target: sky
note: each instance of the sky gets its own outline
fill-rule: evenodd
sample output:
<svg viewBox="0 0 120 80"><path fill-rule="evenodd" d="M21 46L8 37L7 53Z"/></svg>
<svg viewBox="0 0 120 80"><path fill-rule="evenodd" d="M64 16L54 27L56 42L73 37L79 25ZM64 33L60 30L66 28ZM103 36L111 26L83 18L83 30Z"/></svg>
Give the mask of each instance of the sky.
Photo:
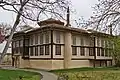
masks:
<svg viewBox="0 0 120 80"><path fill-rule="evenodd" d="M73 6L72 6L75 11L71 17L72 22L74 19L77 19L82 16L86 19L87 19L92 15L93 9L91 7L95 5L97 2L97 0L71 0ZM0 8L0 23L3 23L1 22L9 24L13 24L13 23L15 19L15 14L11 12L7 11L5 11Z"/></svg>

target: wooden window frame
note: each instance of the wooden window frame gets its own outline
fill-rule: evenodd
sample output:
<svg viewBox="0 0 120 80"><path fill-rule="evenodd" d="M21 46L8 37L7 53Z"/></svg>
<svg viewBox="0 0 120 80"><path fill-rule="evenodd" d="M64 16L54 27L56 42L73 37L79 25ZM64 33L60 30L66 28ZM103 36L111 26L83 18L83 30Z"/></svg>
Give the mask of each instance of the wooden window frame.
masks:
<svg viewBox="0 0 120 80"><path fill-rule="evenodd" d="M33 35L31 35L30 38L30 45L33 45L34 41L33 40Z"/></svg>
<svg viewBox="0 0 120 80"><path fill-rule="evenodd" d="M72 55L77 55L77 47L73 46L72 49Z"/></svg>
<svg viewBox="0 0 120 80"><path fill-rule="evenodd" d="M102 49L98 48L97 49L97 56L100 56L100 50Z"/></svg>
<svg viewBox="0 0 120 80"><path fill-rule="evenodd" d="M61 45L55 45L55 55L61 55Z"/></svg>
<svg viewBox="0 0 120 80"><path fill-rule="evenodd" d="M90 42L89 44L92 48L94 45L94 38L92 37L90 37Z"/></svg>
<svg viewBox="0 0 120 80"><path fill-rule="evenodd" d="M49 43L49 32L46 32L45 35L45 43Z"/></svg>
<svg viewBox="0 0 120 80"><path fill-rule="evenodd" d="M36 46L35 49L35 56L38 56L38 46Z"/></svg>
<svg viewBox="0 0 120 80"><path fill-rule="evenodd" d="M84 46L84 38L82 36L80 39L81 46Z"/></svg>
<svg viewBox="0 0 120 80"><path fill-rule="evenodd" d="M45 45L45 55L49 55L50 54L49 45Z"/></svg>
<svg viewBox="0 0 120 80"><path fill-rule="evenodd" d="M76 45L76 36L74 34L72 37L72 44L75 45Z"/></svg>
<svg viewBox="0 0 120 80"><path fill-rule="evenodd" d="M34 48L32 47L28 48L30 49L30 56L34 56Z"/></svg>
<svg viewBox="0 0 120 80"><path fill-rule="evenodd" d="M40 55L44 55L44 46L42 45L43 46L39 46L40 52L39 56Z"/></svg>
<svg viewBox="0 0 120 80"><path fill-rule="evenodd" d="M101 50L101 56L105 56L105 49L103 47Z"/></svg>
<svg viewBox="0 0 120 80"><path fill-rule="evenodd" d="M89 56L94 56L94 48L89 48Z"/></svg>
<svg viewBox="0 0 120 80"><path fill-rule="evenodd" d="M60 43L61 42L60 38L61 40L60 35L61 37L60 31L56 31L56 43Z"/></svg>
<svg viewBox="0 0 120 80"><path fill-rule="evenodd" d="M35 37L35 44L38 44L38 34L36 34Z"/></svg>
<svg viewBox="0 0 120 80"><path fill-rule="evenodd" d="M81 56L85 56L85 48L84 47L80 47L80 54Z"/></svg>
<svg viewBox="0 0 120 80"><path fill-rule="evenodd" d="M40 44L43 44L44 39L43 41L43 39L44 37L42 32L40 35Z"/></svg>

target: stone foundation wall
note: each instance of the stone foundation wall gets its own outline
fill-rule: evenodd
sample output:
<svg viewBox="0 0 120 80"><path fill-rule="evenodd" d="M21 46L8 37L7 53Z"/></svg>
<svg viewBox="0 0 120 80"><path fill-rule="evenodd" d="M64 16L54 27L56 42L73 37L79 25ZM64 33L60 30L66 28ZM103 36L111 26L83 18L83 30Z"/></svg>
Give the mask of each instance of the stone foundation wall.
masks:
<svg viewBox="0 0 120 80"><path fill-rule="evenodd" d="M64 69L64 60L22 60L22 62L20 66L23 68L30 68L45 69L49 70L58 69ZM93 67L93 61L85 60L71 60L69 68L73 68L88 67ZM100 61L97 61L96 63L96 67L99 67L100 65ZM102 63L101 61L101 66L103 66L103 67L107 65L105 65L104 60ZM106 62L109 64L107 66L110 66L110 61Z"/></svg>
<svg viewBox="0 0 120 80"><path fill-rule="evenodd" d="M64 67L64 60L52 60L52 69L63 69Z"/></svg>
<svg viewBox="0 0 120 80"><path fill-rule="evenodd" d="M89 60L72 60L71 63L70 68L74 68L85 67L90 67Z"/></svg>

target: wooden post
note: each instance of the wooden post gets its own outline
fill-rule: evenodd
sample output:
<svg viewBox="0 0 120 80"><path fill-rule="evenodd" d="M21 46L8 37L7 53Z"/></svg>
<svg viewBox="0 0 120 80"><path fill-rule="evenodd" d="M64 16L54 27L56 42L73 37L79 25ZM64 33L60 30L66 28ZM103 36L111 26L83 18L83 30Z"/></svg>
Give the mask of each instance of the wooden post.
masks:
<svg viewBox="0 0 120 80"><path fill-rule="evenodd" d="M53 30L51 30L51 59L53 59Z"/></svg>
<svg viewBox="0 0 120 80"><path fill-rule="evenodd" d="M72 50L71 43L71 32L65 32L65 45L64 58L64 68L69 68L71 63Z"/></svg>
<svg viewBox="0 0 120 80"><path fill-rule="evenodd" d="M95 47L96 43L95 45L96 41L95 40L95 36L93 37L94 39L94 52L93 50L94 54L94 62L93 67L95 67L96 57L96 45Z"/></svg>

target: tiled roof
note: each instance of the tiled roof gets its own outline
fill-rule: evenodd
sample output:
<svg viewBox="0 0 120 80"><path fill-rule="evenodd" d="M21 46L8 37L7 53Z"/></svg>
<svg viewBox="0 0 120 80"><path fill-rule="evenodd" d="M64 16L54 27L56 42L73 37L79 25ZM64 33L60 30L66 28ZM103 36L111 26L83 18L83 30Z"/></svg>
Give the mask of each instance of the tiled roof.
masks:
<svg viewBox="0 0 120 80"><path fill-rule="evenodd" d="M32 30L17 32L20 33L29 33L33 32L46 28L51 28L56 29L67 30L75 32L88 34L92 34L99 35L97 34L104 35L109 35L109 34L104 33L92 30L93 29L86 30L78 28L76 28L69 26L70 27L64 26L64 23L59 20L56 20L51 18L46 20L45 20L38 23L40 26L39 28L35 28L31 29Z"/></svg>

